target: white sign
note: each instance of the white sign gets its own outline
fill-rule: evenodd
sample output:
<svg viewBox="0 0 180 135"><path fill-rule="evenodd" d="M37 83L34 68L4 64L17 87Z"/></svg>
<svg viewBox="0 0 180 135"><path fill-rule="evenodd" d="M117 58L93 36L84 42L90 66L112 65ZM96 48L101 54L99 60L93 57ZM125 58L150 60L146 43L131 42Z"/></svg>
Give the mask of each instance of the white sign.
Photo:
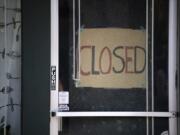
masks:
<svg viewBox="0 0 180 135"><path fill-rule="evenodd" d="M60 92L59 93L59 104L64 104L62 105L69 104L69 92L67 91L62 91Z"/></svg>

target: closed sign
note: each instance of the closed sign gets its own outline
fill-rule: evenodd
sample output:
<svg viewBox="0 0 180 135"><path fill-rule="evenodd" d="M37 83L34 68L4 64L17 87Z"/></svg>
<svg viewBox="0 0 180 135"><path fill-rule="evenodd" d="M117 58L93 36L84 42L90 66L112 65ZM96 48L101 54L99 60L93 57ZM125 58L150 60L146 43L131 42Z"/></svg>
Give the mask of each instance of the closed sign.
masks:
<svg viewBox="0 0 180 135"><path fill-rule="evenodd" d="M146 32L142 30L123 29L119 28L91 28L89 29L85 29L81 31L80 38L80 48L81 46L80 53L81 58L80 65L80 80L79 87L109 88L145 88L145 80L146 76L145 72L146 66Z"/></svg>

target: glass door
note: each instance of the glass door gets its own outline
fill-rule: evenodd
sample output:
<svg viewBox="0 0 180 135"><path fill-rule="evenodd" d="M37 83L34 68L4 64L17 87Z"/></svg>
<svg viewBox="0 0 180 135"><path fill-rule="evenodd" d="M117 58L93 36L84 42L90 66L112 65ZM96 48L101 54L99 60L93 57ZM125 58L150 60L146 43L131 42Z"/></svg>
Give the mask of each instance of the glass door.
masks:
<svg viewBox="0 0 180 135"><path fill-rule="evenodd" d="M51 123L51 135L61 134L64 135L96 135L101 134L106 135L112 133L115 135L123 134L124 135L153 135L170 134L175 135L170 125L175 122L175 108L168 107L172 103L174 107L174 93L173 84L174 72L171 76L169 72L173 67L174 63L171 63L172 59L170 53L173 53L173 49L169 50L170 46L176 45L176 43L172 43L169 37L174 33L174 29L167 31L170 25L168 13L175 14L175 10L168 10L173 8L175 1L161 0L156 1L152 0L103 0L99 1L95 0L62 0L58 2L57 0L52 0L52 25L51 29L52 35L51 41L52 45L51 56L51 110L52 114Z"/></svg>

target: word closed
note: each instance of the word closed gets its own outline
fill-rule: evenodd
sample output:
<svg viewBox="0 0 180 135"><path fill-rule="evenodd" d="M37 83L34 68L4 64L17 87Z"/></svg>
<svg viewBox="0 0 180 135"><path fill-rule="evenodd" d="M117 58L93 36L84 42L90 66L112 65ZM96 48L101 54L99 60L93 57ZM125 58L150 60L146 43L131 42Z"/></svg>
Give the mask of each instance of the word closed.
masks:
<svg viewBox="0 0 180 135"><path fill-rule="evenodd" d="M85 53L87 58L88 57L90 57L90 62L89 60L87 64L86 67L84 63L82 63L81 68L81 75L94 75L105 74L103 75L110 74L119 74L125 72L123 73L131 74L135 73L135 74L144 72L146 64L146 58L145 60L146 53L144 48L138 46L132 47L134 46L118 46L112 49L112 50L108 47L107 46L101 49L101 50L98 55L96 50L96 46L81 46L81 53ZM139 62L141 59L139 61L139 59L142 55L143 57L143 61ZM97 65L97 69L96 69L95 65ZM116 61L118 62L113 62L113 60ZM102 63L107 63L105 64ZM139 63L144 63L142 64ZM85 67L82 66L84 65Z"/></svg>

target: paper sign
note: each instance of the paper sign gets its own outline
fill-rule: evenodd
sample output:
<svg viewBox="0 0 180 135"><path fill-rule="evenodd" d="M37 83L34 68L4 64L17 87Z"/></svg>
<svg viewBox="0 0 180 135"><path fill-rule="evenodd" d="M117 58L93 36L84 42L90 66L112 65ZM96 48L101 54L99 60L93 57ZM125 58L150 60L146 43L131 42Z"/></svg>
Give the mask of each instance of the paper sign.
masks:
<svg viewBox="0 0 180 135"><path fill-rule="evenodd" d="M145 72L146 66L146 49L145 45L146 41L146 32L143 30L121 29L122 28L90 28L88 29L82 29L80 36L80 48L81 46L80 53L80 81L78 87L83 87L106 88L145 88L146 76Z"/></svg>
<svg viewBox="0 0 180 135"><path fill-rule="evenodd" d="M63 92L59 92L59 104L65 104L63 105L68 104L69 104L69 92L67 91L61 91Z"/></svg>

